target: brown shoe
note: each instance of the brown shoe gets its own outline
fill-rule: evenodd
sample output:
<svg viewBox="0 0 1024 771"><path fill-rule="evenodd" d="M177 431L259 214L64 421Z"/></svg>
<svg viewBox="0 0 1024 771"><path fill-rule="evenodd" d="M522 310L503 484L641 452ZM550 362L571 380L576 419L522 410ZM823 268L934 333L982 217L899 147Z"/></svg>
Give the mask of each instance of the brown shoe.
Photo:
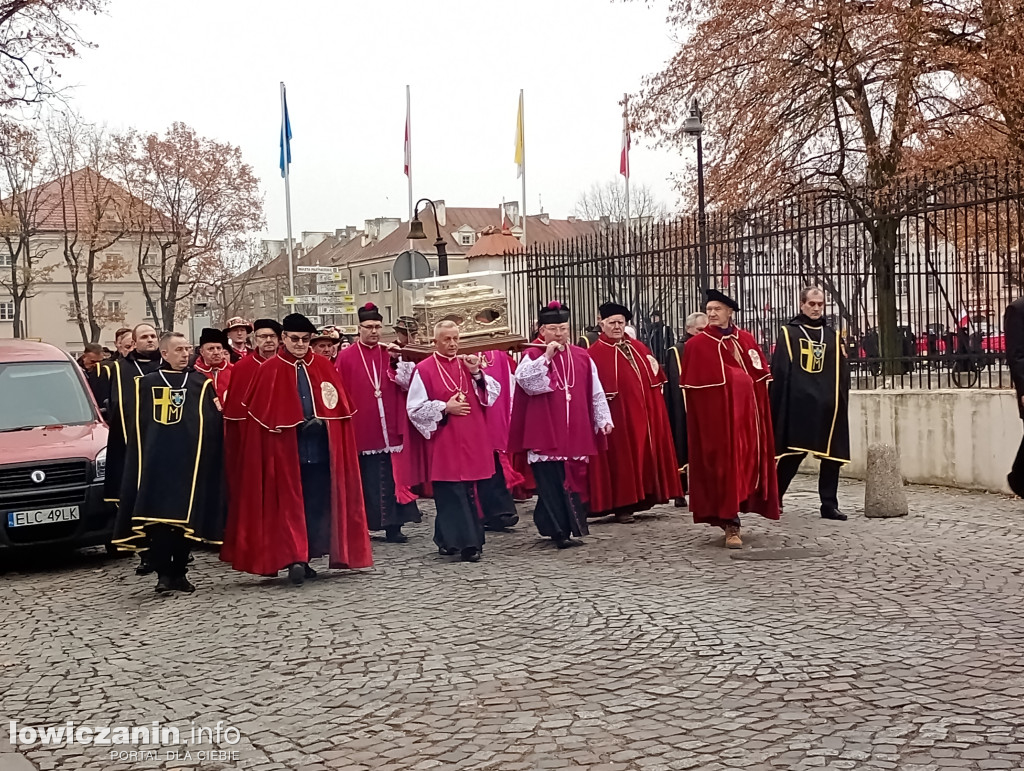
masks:
<svg viewBox="0 0 1024 771"><path fill-rule="evenodd" d="M743 545L740 536L740 526L730 525L725 528L725 547L729 549L741 549Z"/></svg>

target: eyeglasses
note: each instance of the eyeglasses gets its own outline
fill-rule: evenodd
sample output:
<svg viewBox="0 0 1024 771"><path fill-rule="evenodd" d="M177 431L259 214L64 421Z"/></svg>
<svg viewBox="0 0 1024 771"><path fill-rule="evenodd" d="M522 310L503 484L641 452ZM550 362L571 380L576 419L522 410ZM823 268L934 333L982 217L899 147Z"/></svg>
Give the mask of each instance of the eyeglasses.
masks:
<svg viewBox="0 0 1024 771"><path fill-rule="evenodd" d="M311 335L296 335L286 334L285 336L290 342L298 344L299 343L306 343L308 344L311 340Z"/></svg>
<svg viewBox="0 0 1024 771"><path fill-rule="evenodd" d="M263 340L275 339L279 336L274 333L267 333L263 334L256 334L255 337L258 340Z"/></svg>
<svg viewBox="0 0 1024 771"><path fill-rule="evenodd" d="M369 331L379 331L383 329L383 326L379 324L374 325L364 324L359 324L360 327Z"/></svg>

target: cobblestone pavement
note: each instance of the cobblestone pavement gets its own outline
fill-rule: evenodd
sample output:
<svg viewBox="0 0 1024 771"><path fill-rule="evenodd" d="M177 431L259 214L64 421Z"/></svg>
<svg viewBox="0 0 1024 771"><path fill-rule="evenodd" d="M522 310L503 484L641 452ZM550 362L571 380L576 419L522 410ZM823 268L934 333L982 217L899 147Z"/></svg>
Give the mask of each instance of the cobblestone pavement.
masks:
<svg viewBox="0 0 1024 771"><path fill-rule="evenodd" d="M435 555L427 523L413 528L409 545L375 543L377 566L372 572L326 575L302 587L231 573L206 552L197 555L194 596L155 597L152 579L133 576L134 562L97 554L0 576L4 629L0 662L0 771L39 769L233 768L378 770L587 768L591 771L665 771L669 769L1024 769L1024 555L1024 501L916 487L910 493L912 516L904 520L866 520L852 503L863 499L861 486L843 484L849 523L826 522L817 517L812 480L800 479L780 524L747 518L745 556L757 550L818 548L825 557L760 561L735 560L712 530L692 524L685 512L665 507L633 524L596 524L585 548L558 551L536 537L529 516L512 534L491 534L480 564L452 563ZM218 748L239 753L210 763L197 755L211 745L177 748L183 759L110 759L110 748L10 746L10 719L22 725L176 725L186 740L190 725L237 727L242 740Z"/></svg>

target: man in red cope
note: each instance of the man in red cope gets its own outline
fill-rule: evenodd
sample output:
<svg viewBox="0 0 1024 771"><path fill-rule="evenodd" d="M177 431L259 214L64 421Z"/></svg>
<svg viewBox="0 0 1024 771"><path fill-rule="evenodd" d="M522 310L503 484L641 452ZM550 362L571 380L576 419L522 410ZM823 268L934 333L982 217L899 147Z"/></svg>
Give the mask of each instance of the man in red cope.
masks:
<svg viewBox="0 0 1024 771"><path fill-rule="evenodd" d="M199 349L199 355L194 364L194 369L211 380L221 405L225 402L232 375L232 366L228 360L227 348L229 344L227 336L222 330L210 328L204 328L201 333Z"/></svg>
<svg viewBox="0 0 1024 771"><path fill-rule="evenodd" d="M593 458L588 473L591 517L614 514L617 522L633 523L634 513L683 496L662 389L667 377L645 344L626 336L625 330L633 315L626 307L616 303L604 303L599 309L601 333L596 341L587 351L594 363L606 393L615 430L607 439L607 449Z"/></svg>
<svg viewBox="0 0 1024 771"><path fill-rule="evenodd" d="M403 393L396 383L400 350L396 344L386 348L380 345L383 318L376 305L368 303L358 310L359 338L355 344L339 353L336 368L356 411L353 420L359 456L359 466L368 527L370 531L384 530L389 543L406 543L409 537L402 532L403 523L422 521L415 501L403 504L397 501L393 456L403 450L405 420ZM402 362L403 369L412 370L414 365L410 362Z"/></svg>
<svg viewBox="0 0 1024 771"><path fill-rule="evenodd" d="M478 481L490 478L495 472L493 450L484 415L485 408L494 403L500 392L500 385L481 370L479 355L458 356L459 329L455 322L443 321L434 326L434 353L416 366L407 397L407 409L410 422L426 439L428 478L432 485L436 509L434 540L441 554L448 555L459 553L463 561L478 562L482 555L484 528L476 490Z"/></svg>
<svg viewBox="0 0 1024 771"><path fill-rule="evenodd" d="M253 324L256 347L253 353L232 366L231 379L231 388L223 402L224 435L224 456L228 463L246 453L244 440L248 411L243 403L250 386L262 364L277 355L281 340L282 329L280 323L271 319L258 319ZM233 474L226 475L228 512L227 527L237 526L240 520L237 509L240 504L240 491L236 488ZM234 562L232 550L237 538L226 536L227 544L221 548L221 558L227 562Z"/></svg>
<svg viewBox="0 0 1024 771"><path fill-rule="evenodd" d="M513 405L508 446L512 452L525 452L536 483L538 500L534 513L534 521L541 535L552 539L559 549L583 545L582 541L574 537L588 534L587 509L584 499L587 494L587 463L604 445L604 437L612 432L613 424L602 384L594 363L583 348L569 344L569 309L558 301L540 310L538 318L538 335L546 348L527 348L516 370L517 397Z"/></svg>
<svg viewBox="0 0 1024 771"><path fill-rule="evenodd" d="M237 570L270 577L286 567L290 581L297 585L316 575L307 562L328 553L331 568L364 568L373 564L357 466L355 435L350 419L353 412L336 371L327 359L311 353L310 340L317 330L302 314L290 314L282 321L284 344L276 356L261 364L242 400L248 416L243 428L243 451L228 459L227 473L234 476L232 491L237 490L238 503L229 513L238 519L228 523L225 547L220 556Z"/></svg>
<svg viewBox="0 0 1024 771"><path fill-rule="evenodd" d="M737 549L742 547L739 512L756 513L773 521L780 518L773 431L768 391L771 376L768 362L752 335L732 324L738 303L714 289L707 291L707 314L710 324L686 343L681 363L680 386L685 389L689 459L688 472L690 507L695 522L720 527L725 531L725 547Z"/></svg>

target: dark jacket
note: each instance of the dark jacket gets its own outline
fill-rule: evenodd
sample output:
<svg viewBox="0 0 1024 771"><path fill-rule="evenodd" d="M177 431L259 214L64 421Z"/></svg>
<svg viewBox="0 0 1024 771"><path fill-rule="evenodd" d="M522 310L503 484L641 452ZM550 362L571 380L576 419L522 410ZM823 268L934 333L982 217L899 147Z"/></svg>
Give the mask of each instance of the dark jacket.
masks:
<svg viewBox="0 0 1024 771"><path fill-rule="evenodd" d="M1004 318L1005 347L1007 362L1017 397L1017 404L1020 416L1024 420L1024 405L1020 402L1024 394L1024 298L1020 298L1009 304L1005 311Z"/></svg>

